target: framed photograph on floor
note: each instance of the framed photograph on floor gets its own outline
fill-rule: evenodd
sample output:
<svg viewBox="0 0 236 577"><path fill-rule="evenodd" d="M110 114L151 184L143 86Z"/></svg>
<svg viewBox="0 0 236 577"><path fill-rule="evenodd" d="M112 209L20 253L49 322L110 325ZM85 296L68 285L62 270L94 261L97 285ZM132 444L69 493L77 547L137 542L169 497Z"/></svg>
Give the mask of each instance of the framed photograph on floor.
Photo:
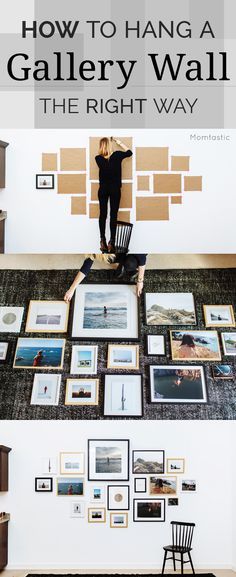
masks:
<svg viewBox="0 0 236 577"><path fill-rule="evenodd" d="M105 375L104 400L104 416L117 416L127 418L125 417L137 416L141 417L143 413L143 403L142 380L142 375L127 374L111 375Z"/></svg>
<svg viewBox="0 0 236 577"><path fill-rule="evenodd" d="M49 338L18 338L15 355L13 366L14 368L35 369L39 370L48 369L62 369L63 367L65 343L65 339Z"/></svg>
<svg viewBox="0 0 236 577"><path fill-rule="evenodd" d="M71 367L70 371L73 376L77 374L82 375L92 375L97 373L97 364L98 346L94 345L76 345L72 347Z"/></svg>
<svg viewBox="0 0 236 577"><path fill-rule="evenodd" d="M167 477L159 476L151 476L149 479L149 494L152 495L175 495L177 492L177 477L173 476L165 476Z"/></svg>
<svg viewBox="0 0 236 577"><path fill-rule="evenodd" d="M167 458L167 473L183 474L185 471L185 459L183 458Z"/></svg>
<svg viewBox="0 0 236 577"><path fill-rule="evenodd" d="M146 293L145 296L146 322L147 325L173 325L177 326L184 325L196 325L196 318L194 300L192 293Z"/></svg>
<svg viewBox="0 0 236 577"><path fill-rule="evenodd" d="M22 319L23 319L24 307L4 306L0 306L0 333L18 333L21 331Z"/></svg>
<svg viewBox="0 0 236 577"><path fill-rule="evenodd" d="M232 365L224 364L215 364L211 366L212 370L212 375L214 380L229 379L234 379L234 374L233 367Z"/></svg>
<svg viewBox="0 0 236 577"><path fill-rule="evenodd" d="M151 403L207 403L207 391L203 367L198 365L158 365L156 366L150 366L150 376L151 398Z"/></svg>
<svg viewBox="0 0 236 577"><path fill-rule="evenodd" d="M133 499L133 522L165 522L165 499L145 498L140 499Z"/></svg>
<svg viewBox="0 0 236 577"><path fill-rule="evenodd" d="M129 481L129 440L125 439L100 439L94 440L88 440L88 480L95 481Z"/></svg>
<svg viewBox="0 0 236 577"><path fill-rule="evenodd" d="M57 495L60 496L84 496L84 478L68 477L60 477L58 478L57 479Z"/></svg>
<svg viewBox="0 0 236 577"><path fill-rule="evenodd" d="M105 485L95 485L91 487L90 488L90 501L93 503L103 503L105 500L105 494L106 492Z"/></svg>
<svg viewBox="0 0 236 577"><path fill-rule="evenodd" d="M72 329L72 338L95 340L138 340L139 336L138 302L136 292L136 285L108 284L99 284L82 284L77 287L75 294Z"/></svg>
<svg viewBox="0 0 236 577"><path fill-rule="evenodd" d="M65 405L97 406L98 405L99 385L99 379L80 379L67 379L66 386L66 390Z"/></svg>
<svg viewBox="0 0 236 577"><path fill-rule="evenodd" d="M107 490L107 509L110 510L116 511L121 510L129 510L130 506L130 489L128 485L108 485Z"/></svg>
<svg viewBox="0 0 236 577"><path fill-rule="evenodd" d="M53 478L49 477L38 477L36 478L35 479L35 492L52 492L53 490Z"/></svg>
<svg viewBox="0 0 236 577"><path fill-rule="evenodd" d="M68 321L69 313L69 304L62 301L44 301L46 300L39 301L31 300L29 306L26 324L25 332L34 333L63 333L67 332Z"/></svg>
<svg viewBox="0 0 236 577"><path fill-rule="evenodd" d="M232 305L203 305L205 324L206 327L235 327L235 320L234 313Z"/></svg>
<svg viewBox="0 0 236 577"><path fill-rule="evenodd" d="M163 335L147 335L147 354L151 356L155 356L156 355L161 356L165 355L165 340Z"/></svg>
<svg viewBox="0 0 236 577"><path fill-rule="evenodd" d="M54 175L52 174L37 174L36 177L36 189L54 189Z"/></svg>
<svg viewBox="0 0 236 577"><path fill-rule="evenodd" d="M84 518L85 516L85 503L81 502L73 502L69 504L71 505L71 507L70 511L71 511L70 517L73 518Z"/></svg>
<svg viewBox="0 0 236 577"><path fill-rule="evenodd" d="M132 453L132 470L133 474L150 474L155 473L160 474L164 473L165 463L165 452L162 450L134 450Z"/></svg>
<svg viewBox="0 0 236 577"><path fill-rule="evenodd" d="M0 363L3 362L5 362L7 358L8 349L9 343L7 342L0 342Z"/></svg>
<svg viewBox="0 0 236 577"><path fill-rule="evenodd" d="M146 493L147 491L147 479L143 477L139 477L141 478L134 478L134 492L137 493Z"/></svg>
<svg viewBox="0 0 236 577"><path fill-rule="evenodd" d="M60 455L60 474L63 475L84 475L85 463L85 456L83 452L61 452Z"/></svg>
<svg viewBox="0 0 236 577"><path fill-rule="evenodd" d="M139 367L139 345L114 345L112 344L108 346L108 357L107 368L112 369L118 369L137 370Z"/></svg>
<svg viewBox="0 0 236 577"><path fill-rule="evenodd" d="M105 523L106 521L106 509L104 508L90 508L89 506L88 511L88 522L91 523Z"/></svg>
<svg viewBox="0 0 236 577"><path fill-rule="evenodd" d="M110 513L110 528L128 528L128 513L124 513L118 512L120 513Z"/></svg>
<svg viewBox="0 0 236 577"><path fill-rule="evenodd" d="M217 331L187 331L170 331L171 349L172 359L176 361L182 360L213 361L221 360L221 356L219 340Z"/></svg>
<svg viewBox="0 0 236 577"><path fill-rule="evenodd" d="M223 332L225 333L221 333L222 342L224 353L227 356L235 356L236 354L236 332Z"/></svg>
<svg viewBox="0 0 236 577"><path fill-rule="evenodd" d="M61 375L49 374L35 374L34 379L31 398L31 405L50 405L54 406L58 405L59 399L60 390L61 382Z"/></svg>

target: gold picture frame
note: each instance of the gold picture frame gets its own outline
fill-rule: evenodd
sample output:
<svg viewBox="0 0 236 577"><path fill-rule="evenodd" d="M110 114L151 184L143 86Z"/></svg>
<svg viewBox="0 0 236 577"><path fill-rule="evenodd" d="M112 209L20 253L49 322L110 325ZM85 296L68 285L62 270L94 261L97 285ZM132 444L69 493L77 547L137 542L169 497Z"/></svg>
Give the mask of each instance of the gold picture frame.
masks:
<svg viewBox="0 0 236 577"><path fill-rule="evenodd" d="M121 529L128 528L128 514L127 512L117 511L119 512L114 512L110 513L110 528ZM125 518L125 524L121 524L117 523L115 524L113 520L116 517L121 517Z"/></svg>
<svg viewBox="0 0 236 577"><path fill-rule="evenodd" d="M69 378L66 382L66 386L65 405L76 406L80 405L81 406L97 406L99 401L99 379L93 378L89 379L85 378ZM81 389L78 393L78 400L72 401L72 391L71 387L73 382L78 385ZM91 400L89 400L89 390L85 392L85 387L91 386ZM94 391L92 391L92 382L94 385ZM82 386L84 389L84 391L82 391Z"/></svg>
<svg viewBox="0 0 236 577"><path fill-rule="evenodd" d="M232 305L203 305L205 324L206 327L235 327L235 319L233 307ZM222 311L227 308L230 316L231 318L231 322L224 322L223 318L221 323L219 318L215 320L209 321L208 314L208 309L209 309L211 308L215 311Z"/></svg>
<svg viewBox="0 0 236 577"><path fill-rule="evenodd" d="M89 507L88 510L88 522L91 523L106 523L106 509L104 508L99 508ZM92 515L93 511L95 515L93 519L92 516ZM102 517L99 517L99 513L102 513Z"/></svg>
<svg viewBox="0 0 236 577"><path fill-rule="evenodd" d="M220 343L217 331L195 330L171 330L170 332L171 354L172 360L179 361L217 361L221 360ZM212 351L213 341L214 338L216 348L216 352ZM178 347L178 345L178 344L182 338L182 342ZM211 342L207 342L206 339L211 339ZM182 352L178 355L178 350ZM176 334L176 338L172 337ZM207 343L210 347L206 347Z"/></svg>
<svg viewBox="0 0 236 577"><path fill-rule="evenodd" d="M64 476L65 475L73 476L74 475L84 475L85 473L85 454L86 453L82 452L81 452L62 451L59 456L60 470L60 475ZM75 471L75 472L71 470L69 472L64 466L64 470L63 467L63 456L67 456L66 455L70 456L71 455L78 455L80 460L81 460L81 471L80 469Z"/></svg>
<svg viewBox="0 0 236 577"><path fill-rule="evenodd" d="M157 475L155 474L150 476L148 480L149 482L149 489L148 494L152 496L159 495L172 495L176 496L177 494L177 476L173 475ZM155 490L155 487L157 487L157 490ZM173 488L172 486L173 483Z"/></svg>
<svg viewBox="0 0 236 577"><path fill-rule="evenodd" d="M53 370L59 370L63 368L66 339L56 338L41 338L19 337L17 342L13 364L14 369ZM55 348L55 362L52 364L47 364L46 360L49 353L50 362L52 362L52 348ZM27 343L29 351L32 349L32 357L25 354ZM59 348L60 352L60 365L57 360L58 354L57 354ZM35 349L39 351L35 356ZM27 358L29 364L25 364ZM26 356L20 356L21 354Z"/></svg>
<svg viewBox="0 0 236 577"><path fill-rule="evenodd" d="M184 474L185 472L185 458L173 457L175 458L167 458L166 461L166 466L167 474L170 474L174 473L175 475L180 474ZM182 462L182 466L180 469L176 468L178 466L178 462ZM176 463L177 464L174 464L172 470L170 467L170 463Z"/></svg>
<svg viewBox="0 0 236 577"><path fill-rule="evenodd" d="M131 345L109 344L108 349L107 368L110 369L139 370L139 345ZM125 362L125 355L122 363L122 354L121 356L121 360L117 359L117 361L115 364L115 359L112 358L113 350L120 350L125 352L125 349L131 351L131 361L129 364L128 359ZM135 362L133 362L133 354L134 356Z"/></svg>
<svg viewBox="0 0 236 577"><path fill-rule="evenodd" d="M66 333L68 326L70 304L65 302L61 300L30 300L27 316L25 332L28 333ZM64 315L63 325L61 329L59 320L59 326L55 324L54 328L48 328L47 321L47 317L57 319L55 318L60 316L55 314L55 310L50 313L50 311L47 316L46 308L51 306L55 309L58 307L58 312L60 307L64 309ZM44 315L41 311L41 315L37 315L37 306L41 306L45 310ZM36 328L36 325L38 316L43 317L45 322L38 322L39 328ZM33 317L35 314L35 320L33 323Z"/></svg>

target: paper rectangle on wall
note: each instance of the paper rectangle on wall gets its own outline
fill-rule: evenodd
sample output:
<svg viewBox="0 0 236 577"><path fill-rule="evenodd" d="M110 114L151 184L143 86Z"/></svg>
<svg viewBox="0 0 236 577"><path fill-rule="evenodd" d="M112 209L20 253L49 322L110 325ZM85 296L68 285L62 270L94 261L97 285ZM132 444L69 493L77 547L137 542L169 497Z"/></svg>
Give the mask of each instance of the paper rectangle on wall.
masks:
<svg viewBox="0 0 236 577"><path fill-rule="evenodd" d="M184 179L184 190L187 191L202 191L202 176L185 176Z"/></svg>
<svg viewBox="0 0 236 577"><path fill-rule="evenodd" d="M136 221L154 221L169 220L169 197L136 197Z"/></svg>
<svg viewBox="0 0 236 577"><path fill-rule="evenodd" d="M91 185L91 200L94 201L98 201L98 197L99 183L95 182L92 182Z"/></svg>
<svg viewBox="0 0 236 577"><path fill-rule="evenodd" d="M95 160L95 156L99 154L99 143L102 135L98 137L90 137L90 150L89 154L90 162L90 180L99 180L99 170L97 164ZM122 165L122 178L125 180L132 180L132 156L123 160ZM132 150L132 137L122 137L122 141L128 148ZM112 146L114 151L117 150L122 150L121 146L120 148L113 140Z"/></svg>
<svg viewBox="0 0 236 577"><path fill-rule="evenodd" d="M137 190L140 191L149 191L150 189L150 177L149 175L141 176L143 175L138 175L137 178Z"/></svg>
<svg viewBox="0 0 236 577"><path fill-rule="evenodd" d="M168 147L136 147L136 170L141 171L168 171Z"/></svg>
<svg viewBox="0 0 236 577"><path fill-rule="evenodd" d="M99 218L99 203L90 203L89 206L89 217L90 219Z"/></svg>
<svg viewBox="0 0 236 577"><path fill-rule="evenodd" d="M127 222L129 223L130 221L130 211L125 211L119 210L118 213L118 218L117 216L118 221Z"/></svg>
<svg viewBox="0 0 236 577"><path fill-rule="evenodd" d="M181 175L179 174L155 174L153 175L154 181L154 193L162 194L181 193Z"/></svg>
<svg viewBox="0 0 236 577"><path fill-rule="evenodd" d="M182 204L182 196L171 196L171 204Z"/></svg>
<svg viewBox="0 0 236 577"><path fill-rule="evenodd" d="M57 171L57 154L55 153L42 153L42 171Z"/></svg>
<svg viewBox="0 0 236 577"><path fill-rule="evenodd" d="M60 171L86 171L86 148L61 148L60 151Z"/></svg>
<svg viewBox="0 0 236 577"><path fill-rule="evenodd" d="M58 177L58 193L61 194L86 194L86 175L84 174L59 174Z"/></svg>
<svg viewBox="0 0 236 577"><path fill-rule="evenodd" d="M132 208L132 183L123 183L121 189L121 195L120 208ZM91 200L94 201L98 201L98 197L99 183L92 182L91 185Z"/></svg>
<svg viewBox="0 0 236 577"><path fill-rule="evenodd" d="M71 214L74 215L86 215L86 197L72 197L71 200Z"/></svg>
<svg viewBox="0 0 236 577"><path fill-rule="evenodd" d="M189 171L189 163L190 157L188 156L172 156L171 159L171 170L174 171Z"/></svg>

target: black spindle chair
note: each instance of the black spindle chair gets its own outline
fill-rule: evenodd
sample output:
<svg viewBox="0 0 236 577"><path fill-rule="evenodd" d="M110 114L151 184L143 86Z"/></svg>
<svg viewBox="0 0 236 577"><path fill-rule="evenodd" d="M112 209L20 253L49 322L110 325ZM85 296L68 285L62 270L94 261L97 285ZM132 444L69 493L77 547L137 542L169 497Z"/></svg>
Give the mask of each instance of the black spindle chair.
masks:
<svg viewBox="0 0 236 577"><path fill-rule="evenodd" d="M115 253L118 254L127 254L128 252L129 245L133 227L133 224L120 221L117 221L116 231L115 246Z"/></svg>
<svg viewBox="0 0 236 577"><path fill-rule="evenodd" d="M181 562L181 574L183 574L184 564L186 563L190 563L192 570L193 574L195 574L194 568L191 556L193 532L194 531L195 523L180 522L176 521L171 521L172 529L172 545L164 546L164 557L162 570L162 574L164 573L165 565L166 561L169 559L173 560L174 571L176 571L176 561ZM176 554L180 554L180 559L176 559ZM188 555L188 559L184 561L184 555ZM167 557L168 552L172 556Z"/></svg>

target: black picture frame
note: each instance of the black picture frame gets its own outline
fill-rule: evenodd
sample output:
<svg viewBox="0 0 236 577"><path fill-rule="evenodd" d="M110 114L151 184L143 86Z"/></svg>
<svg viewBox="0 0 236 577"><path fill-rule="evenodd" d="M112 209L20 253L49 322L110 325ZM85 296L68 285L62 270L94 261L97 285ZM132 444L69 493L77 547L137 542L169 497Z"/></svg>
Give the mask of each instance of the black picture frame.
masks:
<svg viewBox="0 0 236 577"><path fill-rule="evenodd" d="M148 324L147 321L147 294L157 294L157 292L162 292L167 294L171 293L172 294L179 294L177 293L173 293L173 291L155 291L149 292L149 291L144 293L144 322L145 326L150 327L156 327L158 326L164 328L173 328L173 330L178 330L178 327L188 326L190 331L191 327L197 327L198 325L198 319L197 315L196 304L194 294L190 291L191 296L192 294L193 300L195 318L195 322L191 324L186 325L182 324L176 324L176 325L171 323L163 324ZM182 291L178 291L179 293Z"/></svg>
<svg viewBox="0 0 236 577"><path fill-rule="evenodd" d="M39 190L53 190L55 187L55 178L54 174L36 174L36 189ZM42 177L50 177L52 180L52 185L50 186L39 186L39 178Z"/></svg>
<svg viewBox="0 0 236 577"><path fill-rule="evenodd" d="M152 449L154 450L148 449L150 450L142 449L136 449L132 451L132 474L137 475L145 475L160 474L164 474L165 472L165 451L160 449ZM143 470L139 472L134 470L134 466L135 460L134 462L135 453L139 453L137 452L146 453L153 453L157 452L162 454L163 470L159 471L157 471Z"/></svg>
<svg viewBox="0 0 236 577"><path fill-rule="evenodd" d="M163 498L155 498L147 497L145 498L134 498L133 501L133 522L165 522L166 516L166 500ZM135 518L135 506L136 502L146 502L162 502L163 512L163 518L160 519L156 518L149 518L151 519L143 518Z"/></svg>
<svg viewBox="0 0 236 577"><path fill-rule="evenodd" d="M138 477L136 478L135 476L134 481L134 493L138 494L142 494L147 492L147 478L145 477ZM144 483L145 489L143 490L137 490L136 485L137 481L144 481Z"/></svg>
<svg viewBox="0 0 236 577"><path fill-rule="evenodd" d="M100 439L88 439L87 444L88 460L87 465L88 463L88 481L94 481L99 482L108 481L112 482L113 481L118 482L129 481L130 461L130 440L121 438L119 439L115 438L115 439L108 438L110 439L102 439L98 438ZM126 448L126 457L127 461L126 470L127 474L121 477L115 477L105 476L101 478L91 476L90 451L91 451L90 444L94 442L101 442L108 443L106 442L119 443L126 443L127 447Z"/></svg>
<svg viewBox="0 0 236 577"><path fill-rule="evenodd" d="M36 477L35 480L35 492L45 493L52 492L53 490L53 478L51 477ZM44 481L50 481L50 484L49 489L39 489L37 485L38 481L41 481L39 480Z"/></svg>
<svg viewBox="0 0 236 577"><path fill-rule="evenodd" d="M143 377L142 373L134 371L133 372L119 373L118 372L112 373L105 373L102 378L103 384L103 416L109 418L109 417L113 417L118 419L133 418L142 418L144 413L144 402L143 381ZM140 378L140 391L141 399L140 397L141 405L141 413L136 415L132 414L127 414L127 412L124 416L110 413L105 414L105 401L106 401L105 397L106 393L106 378L115 376L121 377L125 377L129 376L129 375L133 377L134 376L139 376Z"/></svg>
<svg viewBox="0 0 236 577"><path fill-rule="evenodd" d="M128 485L119 485L113 484L115 485L108 485L107 488L107 510L112 511L129 511L130 509L130 486ZM109 498L109 493L111 488L115 488L115 486L118 490L119 488L123 489L123 488L127 489L128 505L127 507L117 507L119 508L110 507Z"/></svg>

